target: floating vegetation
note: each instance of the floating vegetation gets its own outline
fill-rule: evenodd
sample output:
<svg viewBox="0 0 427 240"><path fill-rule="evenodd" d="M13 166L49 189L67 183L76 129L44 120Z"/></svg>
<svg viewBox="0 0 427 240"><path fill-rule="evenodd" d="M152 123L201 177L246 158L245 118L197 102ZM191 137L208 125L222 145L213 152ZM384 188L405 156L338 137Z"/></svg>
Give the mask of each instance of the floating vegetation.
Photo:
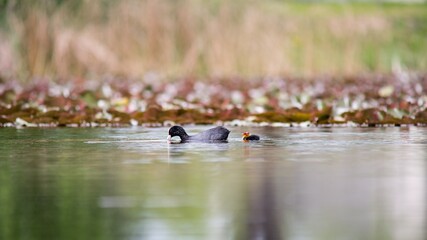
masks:
<svg viewBox="0 0 427 240"><path fill-rule="evenodd" d="M102 81L80 80L69 81L63 85L49 81L38 80L24 86L17 81L6 81L0 84L0 127L60 127L64 126L84 127L142 125L147 126L158 126L178 124L213 124L218 123L236 125L306 126L317 125L381 126L420 125L427 125L427 75L405 73L393 75L363 75L338 79L325 77L312 79L280 78L266 78L251 80L245 80L237 78L197 80L189 78L172 81L163 81L159 78L150 78L138 80L107 78Z"/></svg>

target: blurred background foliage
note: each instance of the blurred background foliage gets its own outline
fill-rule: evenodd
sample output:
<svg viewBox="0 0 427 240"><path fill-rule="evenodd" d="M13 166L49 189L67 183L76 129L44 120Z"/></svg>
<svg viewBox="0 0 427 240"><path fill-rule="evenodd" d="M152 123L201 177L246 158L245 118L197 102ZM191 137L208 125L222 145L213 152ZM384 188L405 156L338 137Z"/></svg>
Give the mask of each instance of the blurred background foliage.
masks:
<svg viewBox="0 0 427 240"><path fill-rule="evenodd" d="M5 78L32 79L36 77L66 78L73 77L94 77L106 75L115 75L127 77L140 77L148 73L155 72L168 77L191 76L232 76L251 77L269 75L315 76L321 74L336 75L354 75L366 72L388 73L402 69L423 72L427 67L427 1L402 1L398 2L370 1L319 1L239 0L235 1L215 0L125 0L121 1L107 0L0 0L0 77Z"/></svg>

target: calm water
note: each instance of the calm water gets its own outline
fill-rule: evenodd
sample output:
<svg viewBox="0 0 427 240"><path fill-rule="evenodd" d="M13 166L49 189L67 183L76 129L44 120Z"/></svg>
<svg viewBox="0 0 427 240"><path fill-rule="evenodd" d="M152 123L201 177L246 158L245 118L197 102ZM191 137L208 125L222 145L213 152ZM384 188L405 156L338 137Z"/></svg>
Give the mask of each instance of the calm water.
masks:
<svg viewBox="0 0 427 240"><path fill-rule="evenodd" d="M167 128L116 128L0 129L0 239L210 239L214 240L231 239L399 239L418 240L427 239L427 207L427 128L408 128L252 128L233 128L228 143L200 143L170 144L166 142ZM265 140L251 143L242 143L240 133L247 130L260 135ZM195 133L209 127L188 127L189 132Z"/></svg>

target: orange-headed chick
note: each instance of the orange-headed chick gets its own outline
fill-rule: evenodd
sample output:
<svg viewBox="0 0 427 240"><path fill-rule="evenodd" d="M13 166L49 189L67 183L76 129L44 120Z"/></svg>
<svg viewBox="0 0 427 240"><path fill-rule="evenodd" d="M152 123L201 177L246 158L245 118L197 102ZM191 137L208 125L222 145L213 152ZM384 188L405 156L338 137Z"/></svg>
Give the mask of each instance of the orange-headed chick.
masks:
<svg viewBox="0 0 427 240"><path fill-rule="evenodd" d="M256 135L252 135L248 132L244 132L243 134L242 132L242 139L245 141L247 141L260 140L260 137Z"/></svg>

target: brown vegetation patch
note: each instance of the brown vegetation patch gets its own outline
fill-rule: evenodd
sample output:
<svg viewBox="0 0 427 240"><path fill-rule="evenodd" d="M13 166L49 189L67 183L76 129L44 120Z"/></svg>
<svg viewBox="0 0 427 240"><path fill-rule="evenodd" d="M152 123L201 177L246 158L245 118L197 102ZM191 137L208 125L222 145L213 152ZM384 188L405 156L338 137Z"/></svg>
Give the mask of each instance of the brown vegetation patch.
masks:
<svg viewBox="0 0 427 240"><path fill-rule="evenodd" d="M399 126L403 124L427 124L427 79L426 75L409 74L401 75L364 75L340 79L326 78L308 79L304 80L293 78L264 78L250 81L238 78L209 79L205 81L199 81L189 78L167 82L154 78L138 80L107 78L102 81L74 80L62 85L39 80L27 85L22 85L16 81L10 81L0 84L0 126L118 126L135 125L206 124L222 123L239 124L264 124L281 123L295 125L326 125L347 124L365 126Z"/></svg>

